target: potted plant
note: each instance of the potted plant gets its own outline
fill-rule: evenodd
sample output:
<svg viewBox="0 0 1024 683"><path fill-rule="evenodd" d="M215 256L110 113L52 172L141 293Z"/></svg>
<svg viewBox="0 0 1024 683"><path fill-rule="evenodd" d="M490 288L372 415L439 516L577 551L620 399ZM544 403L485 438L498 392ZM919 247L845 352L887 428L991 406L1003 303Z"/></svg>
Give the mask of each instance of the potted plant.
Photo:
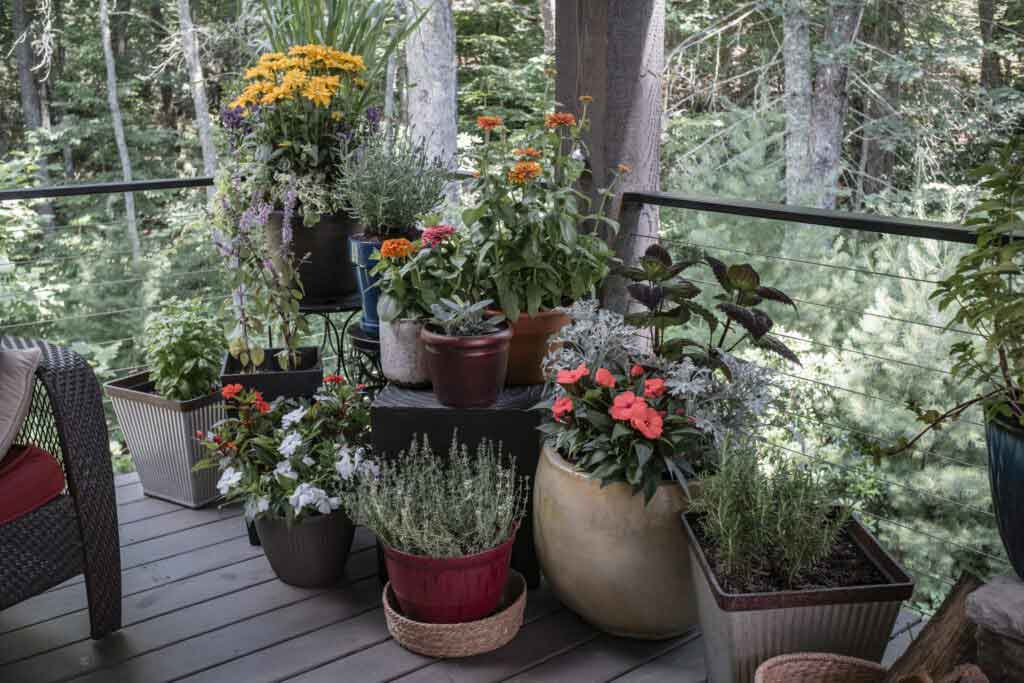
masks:
<svg viewBox="0 0 1024 683"><path fill-rule="evenodd" d="M429 157L424 146L413 141L408 132L387 129L371 136L338 163L336 194L347 203L349 213L365 227L361 236L350 236L351 258L356 266L360 293L363 299L362 327L366 333L376 337L380 331L377 310L379 290L375 285L377 278L373 271L379 260L384 240L395 238L415 239L417 222L442 204L451 175L442 161Z"/></svg>
<svg viewBox="0 0 1024 683"><path fill-rule="evenodd" d="M691 359L670 362L644 352L642 330L627 324L619 314L597 308L595 304L577 304L572 310L573 322L552 338L558 343L545 362L557 386L555 396L539 405L549 416L541 428L546 438L536 477L533 500L535 541L543 572L556 595L571 609L598 628L615 635L648 639L672 638L697 624L686 539L679 534L678 515L689 508L687 493L715 465L718 441L728 427L756 428L775 391L765 370L726 355L722 359L729 371L696 366ZM588 561L594 548L602 548L602 562Z"/></svg>
<svg viewBox="0 0 1024 683"><path fill-rule="evenodd" d="M419 240L411 243L402 238L385 241L380 248L381 258L370 274L379 278L376 286L380 291L378 310L380 325L381 370L387 380L399 386L415 388L429 386L430 378L420 336L431 306L462 289L467 258L461 253L461 239L455 228L449 225L433 225L423 230Z"/></svg>
<svg viewBox="0 0 1024 683"><path fill-rule="evenodd" d="M474 254L480 254L476 269L485 290L512 325L513 337L508 378L509 384L535 384L544 382L541 366L551 336L569 321L561 307L591 294L607 274L614 255L599 233L617 231L617 224L604 215L621 174L630 170L622 164L611 178L590 178L600 190L601 204L595 207L575 188L587 171L581 134L587 125L585 101L580 119L567 112L549 113L543 124L514 137L508 135L499 116L480 116L476 122L483 136L473 155L477 178L471 185L476 204L463 212L464 223L470 228ZM586 220L588 231L578 230Z"/></svg>
<svg viewBox="0 0 1024 683"><path fill-rule="evenodd" d="M960 259L953 274L938 285L933 297L941 310L955 309L949 325L964 325L978 333L979 341L964 338L950 346L953 377L978 388L978 394L946 411L922 408L915 400L908 403L926 427L910 440L902 439L892 448L878 448L879 453L891 455L910 449L924 434L962 416L969 408L980 405L984 408L992 498L1000 534L1013 568L1024 580L1024 508L1019 499L1024 486L1024 315L1020 312L1024 295L1020 287L1024 273L1024 217L1024 136L1018 136L1004 148L997 163L981 165L974 173L989 196L971 210L966 225L977 228L977 245Z"/></svg>
<svg viewBox="0 0 1024 683"><path fill-rule="evenodd" d="M760 664L773 656L795 652L826 652L880 662L903 601L913 594L913 581L847 508L836 504L847 495L843 482L828 478L825 471L759 455L752 442L724 448L717 473L703 481L702 494L693 501L693 510L683 516L689 546L709 680L713 683L751 683Z"/></svg>
<svg viewBox="0 0 1024 683"><path fill-rule="evenodd" d="M219 497L216 487L216 478L212 472L194 472L192 467L204 456L193 435L198 431L205 432L225 417L217 382L224 339L219 322L198 300L180 301L172 298L158 311L147 318L144 330L145 363L148 369L108 383L106 388L145 494L194 508L201 507Z"/></svg>
<svg viewBox="0 0 1024 683"><path fill-rule="evenodd" d="M478 408L492 406L505 382L510 342L513 333L501 315L485 316L485 311L493 302L486 300L467 304L457 297L443 299L431 307L432 317L420 333L434 394L443 405L460 408Z"/></svg>
<svg viewBox="0 0 1024 683"><path fill-rule="evenodd" d="M475 621L491 615L498 604L507 580L513 542L525 509L526 483L516 477L514 461L488 442L482 442L472 456L465 445L460 446L455 435L447 457L435 455L426 441L413 441L408 451L380 464L379 476L358 479L356 495L347 500L353 520L375 532L381 542L391 587L404 616L419 622L445 624Z"/></svg>
<svg viewBox="0 0 1024 683"><path fill-rule="evenodd" d="M250 237L262 253L259 261L268 260L282 276L293 278L305 304L323 304L341 298L356 291L355 273L345 257L346 238L361 228L346 215L344 202L334 191L337 160L379 127L380 111L370 105L370 90L363 56L316 44L297 44L261 55L256 63L245 72L246 85L220 117L231 153L230 161L223 166L217 186L221 199L213 204L218 229L229 238Z"/></svg>
<svg viewBox="0 0 1024 683"><path fill-rule="evenodd" d="M219 467L218 488L228 501L243 500L247 519L254 520L259 538L272 568L281 580L297 586L318 587L333 585L342 577L355 528L342 507L343 500L353 492L358 475L375 473L375 465L366 457L370 419L368 402L362 392L337 375L326 377L324 390L313 402L282 400L269 405L258 391L236 384L223 387L222 396L237 412L201 437L208 456L197 467Z"/></svg>

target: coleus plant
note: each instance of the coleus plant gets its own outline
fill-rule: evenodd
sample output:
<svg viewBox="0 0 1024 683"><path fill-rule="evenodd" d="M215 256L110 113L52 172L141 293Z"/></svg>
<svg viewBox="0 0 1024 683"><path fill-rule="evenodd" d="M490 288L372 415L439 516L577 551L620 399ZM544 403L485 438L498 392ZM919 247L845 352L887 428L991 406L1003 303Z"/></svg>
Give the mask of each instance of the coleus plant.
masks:
<svg viewBox="0 0 1024 683"><path fill-rule="evenodd" d="M626 315L626 321L635 326L649 329L655 354L670 360L678 360L688 356L700 365L717 366L719 352L730 353L745 343L799 364L798 356L775 336L770 334L775 321L759 306L768 300L796 307L794 301L782 291L762 284L759 273L749 264L729 265L710 256L693 252L676 262L663 246L653 243L636 265L619 267L616 272L630 282L627 289L631 296L646 309ZM711 309L696 300L703 290L692 281L681 276L686 269L703 264L711 269L722 291L714 296L719 303ZM692 334L670 335L670 329L690 326L692 322L702 323L708 334L704 341Z"/></svg>

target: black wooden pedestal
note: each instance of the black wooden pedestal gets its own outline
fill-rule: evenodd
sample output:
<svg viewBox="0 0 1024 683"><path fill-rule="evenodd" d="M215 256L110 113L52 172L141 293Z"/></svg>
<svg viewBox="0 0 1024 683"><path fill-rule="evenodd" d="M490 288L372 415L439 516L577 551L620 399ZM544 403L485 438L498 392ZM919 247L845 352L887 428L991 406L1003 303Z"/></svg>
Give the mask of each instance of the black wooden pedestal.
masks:
<svg viewBox="0 0 1024 683"><path fill-rule="evenodd" d="M526 578L529 587L539 586L540 571L534 545L532 525L532 488L541 449L540 434L537 430L541 417L540 412L528 410L542 399L543 385L503 389L495 406L485 409L458 409L442 406L431 391L410 390L389 386L379 393L372 407L372 437L374 448L379 457L386 458L407 449L414 435L427 437L435 453L446 453L454 430L458 430L459 438L472 452L483 438L501 443L502 451L515 457L518 474L529 476L529 492L525 517L514 544L511 565ZM378 563L382 582L387 580L381 551L378 544Z"/></svg>

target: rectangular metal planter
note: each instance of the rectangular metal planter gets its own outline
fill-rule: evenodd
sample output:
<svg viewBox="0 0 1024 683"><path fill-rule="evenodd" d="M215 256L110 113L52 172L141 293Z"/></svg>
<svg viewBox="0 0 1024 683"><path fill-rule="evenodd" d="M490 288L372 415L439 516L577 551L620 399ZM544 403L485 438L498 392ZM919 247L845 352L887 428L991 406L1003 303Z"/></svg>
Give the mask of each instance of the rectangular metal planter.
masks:
<svg viewBox="0 0 1024 683"><path fill-rule="evenodd" d="M850 530L855 542L888 580L887 584L858 587L748 594L727 594L719 584L691 527L692 515L683 515L683 523L689 538L692 565L701 569L692 573L710 683L751 683L759 664L773 656L799 652L821 652L847 655L877 662L881 660L903 601L913 593L913 580L880 545L858 519L852 519Z"/></svg>
<svg viewBox="0 0 1024 683"><path fill-rule="evenodd" d="M194 472L192 466L207 454L196 438L196 431L208 432L216 422L225 419L224 405L219 393L187 401L176 401L163 398L155 394L147 372L142 372L105 384L106 391L110 398L136 468L145 494L192 508L199 508L219 498L216 486L218 475L215 468Z"/></svg>

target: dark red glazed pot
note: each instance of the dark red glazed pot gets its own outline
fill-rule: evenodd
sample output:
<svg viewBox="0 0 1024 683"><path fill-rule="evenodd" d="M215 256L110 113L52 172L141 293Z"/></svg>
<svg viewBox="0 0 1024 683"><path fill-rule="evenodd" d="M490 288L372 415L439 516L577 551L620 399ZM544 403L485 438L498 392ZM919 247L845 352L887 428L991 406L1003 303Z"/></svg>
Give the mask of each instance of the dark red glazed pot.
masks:
<svg viewBox="0 0 1024 683"><path fill-rule="evenodd" d="M404 616L415 621L427 623L461 623L479 620L491 615L499 604L508 575L512 548L516 536L514 531L508 540L496 547L478 554L465 557L437 558L407 554L382 543L390 585Z"/></svg>
<svg viewBox="0 0 1024 683"><path fill-rule="evenodd" d="M505 383L512 331L507 324L499 331L489 335L462 337L441 335L428 326L422 330L421 335L429 374L435 395L441 404L458 408L481 408L490 406L496 401L499 391Z"/></svg>

